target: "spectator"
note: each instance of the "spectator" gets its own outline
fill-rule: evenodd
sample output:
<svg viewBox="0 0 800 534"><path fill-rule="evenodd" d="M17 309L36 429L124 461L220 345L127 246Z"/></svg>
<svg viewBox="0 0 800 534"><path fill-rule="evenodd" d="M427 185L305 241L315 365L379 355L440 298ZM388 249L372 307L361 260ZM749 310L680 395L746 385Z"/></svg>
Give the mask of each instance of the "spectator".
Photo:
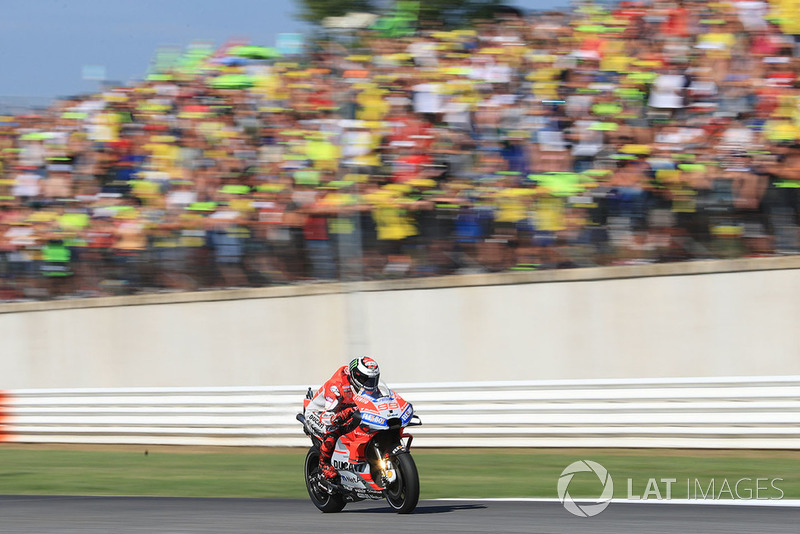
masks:
<svg viewBox="0 0 800 534"><path fill-rule="evenodd" d="M121 286L131 291L234 287L308 281L536 269L800 252L800 120L795 25L769 4L757 1L721 4L681 1L652 3L622 2L610 11L600 5L481 23L466 30L419 29L411 36L391 40L375 29L358 35L359 51L332 40L297 63L278 61L244 64L224 46L194 71L166 70L135 85L55 102L46 112L0 119L0 263L6 299L101 295ZM218 81L224 75L245 76L241 85L221 86Z"/></svg>

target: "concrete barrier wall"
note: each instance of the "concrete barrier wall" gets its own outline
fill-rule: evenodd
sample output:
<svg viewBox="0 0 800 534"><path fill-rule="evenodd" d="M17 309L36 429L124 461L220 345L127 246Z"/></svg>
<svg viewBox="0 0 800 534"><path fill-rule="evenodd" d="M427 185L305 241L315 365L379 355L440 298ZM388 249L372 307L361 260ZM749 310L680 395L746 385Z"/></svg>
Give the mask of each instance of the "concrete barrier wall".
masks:
<svg viewBox="0 0 800 534"><path fill-rule="evenodd" d="M322 284L260 289L0 305L0 389L164 386L168 387L246 386L318 383L355 353L370 353L378 359L389 382L458 381L800 375L800 257L507 274L465 276L352 284Z"/></svg>

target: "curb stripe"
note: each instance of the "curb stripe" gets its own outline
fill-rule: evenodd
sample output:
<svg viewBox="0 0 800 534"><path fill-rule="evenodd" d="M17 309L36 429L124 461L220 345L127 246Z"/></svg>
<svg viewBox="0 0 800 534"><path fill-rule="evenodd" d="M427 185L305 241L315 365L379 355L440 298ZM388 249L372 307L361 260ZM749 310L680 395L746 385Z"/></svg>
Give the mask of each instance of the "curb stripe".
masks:
<svg viewBox="0 0 800 534"><path fill-rule="evenodd" d="M750 500L736 499L725 500L715 499L660 499L644 500L612 499L611 504L660 504L738 506L781 507L800 507L800 499L754 499ZM440 498L431 500L441 501L484 502L524 502L561 503L558 498ZM589 499L573 499L579 503L597 503L597 500Z"/></svg>
<svg viewBox="0 0 800 534"><path fill-rule="evenodd" d="M10 441L10 434L11 434L9 422L10 418L10 402L11 396L8 391L0 390L0 442Z"/></svg>

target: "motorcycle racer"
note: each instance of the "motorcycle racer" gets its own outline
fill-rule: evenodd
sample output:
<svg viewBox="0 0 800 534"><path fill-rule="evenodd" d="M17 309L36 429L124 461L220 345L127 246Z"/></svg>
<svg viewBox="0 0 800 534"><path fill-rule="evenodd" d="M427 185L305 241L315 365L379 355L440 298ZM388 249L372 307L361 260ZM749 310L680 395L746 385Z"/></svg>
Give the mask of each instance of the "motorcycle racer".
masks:
<svg viewBox="0 0 800 534"><path fill-rule="evenodd" d="M355 429L360 422L359 414L352 397L358 393L369 393L377 389L380 377L379 365L371 357L360 357L352 360L348 365L340 367L319 389L305 410L306 419L315 432L323 438L320 448L319 466L326 479L331 480L336 478L337 472L331 464L331 458L336 443L339 437Z"/></svg>

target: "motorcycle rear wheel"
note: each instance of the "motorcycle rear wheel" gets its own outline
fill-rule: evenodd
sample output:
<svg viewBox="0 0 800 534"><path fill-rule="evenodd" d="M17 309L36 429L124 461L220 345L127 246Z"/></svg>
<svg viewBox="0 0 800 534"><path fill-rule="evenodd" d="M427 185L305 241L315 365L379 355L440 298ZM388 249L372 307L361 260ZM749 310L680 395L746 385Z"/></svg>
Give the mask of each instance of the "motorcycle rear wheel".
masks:
<svg viewBox="0 0 800 534"><path fill-rule="evenodd" d="M393 510L401 514L411 513L416 507L418 503L420 492L420 484L418 472L414 461L411 455L407 453L402 453L393 458L397 479L385 489L386 500Z"/></svg>
<svg viewBox="0 0 800 534"><path fill-rule="evenodd" d="M316 483L311 481L321 474L319 466L319 449L315 447L311 447L308 452L305 460L304 473L305 481L308 493L312 502L318 509L324 513L334 513L339 512L344 508L346 503L343 497L337 494L332 495L317 487Z"/></svg>

